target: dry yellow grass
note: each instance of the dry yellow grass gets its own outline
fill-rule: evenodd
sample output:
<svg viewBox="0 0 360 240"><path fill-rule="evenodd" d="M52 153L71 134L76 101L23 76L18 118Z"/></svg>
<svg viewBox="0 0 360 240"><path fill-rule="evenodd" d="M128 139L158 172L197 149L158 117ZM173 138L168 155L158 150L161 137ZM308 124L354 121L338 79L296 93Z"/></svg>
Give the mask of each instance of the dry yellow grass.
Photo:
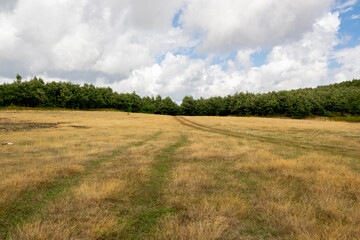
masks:
<svg viewBox="0 0 360 240"><path fill-rule="evenodd" d="M0 130L0 142L13 142L15 145L0 145L0 238L23 239L235 239L360 239L360 124L314 120L219 117L176 117L114 112L20 111L2 111L0 115L0 123L12 124L25 123L56 123L56 127L44 128Z"/></svg>

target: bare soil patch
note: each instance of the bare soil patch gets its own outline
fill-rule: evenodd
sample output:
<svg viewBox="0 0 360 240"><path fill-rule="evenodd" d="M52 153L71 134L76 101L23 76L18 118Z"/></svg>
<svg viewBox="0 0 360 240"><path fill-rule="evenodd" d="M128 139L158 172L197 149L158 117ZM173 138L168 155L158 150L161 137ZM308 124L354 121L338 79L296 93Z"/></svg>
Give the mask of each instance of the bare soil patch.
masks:
<svg viewBox="0 0 360 240"><path fill-rule="evenodd" d="M1 122L0 120L0 131L23 131L35 129L49 128L53 128L57 126L59 124L57 123L42 123L24 122L19 123L17 122Z"/></svg>
<svg viewBox="0 0 360 240"><path fill-rule="evenodd" d="M70 125L70 127L84 129L88 129L91 127L86 126L74 125Z"/></svg>

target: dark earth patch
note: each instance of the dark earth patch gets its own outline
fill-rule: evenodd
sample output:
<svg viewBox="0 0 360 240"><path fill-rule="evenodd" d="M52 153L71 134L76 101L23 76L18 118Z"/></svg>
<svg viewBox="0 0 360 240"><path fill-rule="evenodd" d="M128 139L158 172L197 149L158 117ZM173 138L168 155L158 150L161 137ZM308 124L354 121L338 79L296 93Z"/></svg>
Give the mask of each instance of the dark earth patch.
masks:
<svg viewBox="0 0 360 240"><path fill-rule="evenodd" d="M91 127L86 126L72 125L70 125L70 127L77 128L85 129L89 129Z"/></svg>
<svg viewBox="0 0 360 240"><path fill-rule="evenodd" d="M41 123L23 122L19 123L15 122L0 122L0 131L23 131L35 129L49 128L53 128L57 126L59 124L57 123Z"/></svg>

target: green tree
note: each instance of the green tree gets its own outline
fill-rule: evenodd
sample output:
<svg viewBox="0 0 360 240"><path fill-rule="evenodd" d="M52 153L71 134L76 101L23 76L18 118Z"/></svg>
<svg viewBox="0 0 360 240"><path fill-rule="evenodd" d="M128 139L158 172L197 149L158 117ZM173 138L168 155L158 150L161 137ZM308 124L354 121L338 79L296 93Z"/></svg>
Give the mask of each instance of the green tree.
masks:
<svg viewBox="0 0 360 240"><path fill-rule="evenodd" d="M18 73L16 76L17 83L21 83L22 77L22 75L21 77Z"/></svg>
<svg viewBox="0 0 360 240"><path fill-rule="evenodd" d="M182 101L182 103L180 107L180 111L182 115L192 116L197 115L196 110L195 101L192 96L185 96Z"/></svg>

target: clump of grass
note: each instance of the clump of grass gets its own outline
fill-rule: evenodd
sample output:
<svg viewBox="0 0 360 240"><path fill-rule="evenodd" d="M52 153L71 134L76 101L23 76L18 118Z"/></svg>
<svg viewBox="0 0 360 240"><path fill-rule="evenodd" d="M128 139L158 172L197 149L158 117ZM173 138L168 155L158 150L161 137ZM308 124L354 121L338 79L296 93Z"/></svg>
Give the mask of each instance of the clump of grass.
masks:
<svg viewBox="0 0 360 240"><path fill-rule="evenodd" d="M330 120L341 121L352 122L356 123L360 122L360 116L336 116L338 117L333 117L329 118Z"/></svg>

